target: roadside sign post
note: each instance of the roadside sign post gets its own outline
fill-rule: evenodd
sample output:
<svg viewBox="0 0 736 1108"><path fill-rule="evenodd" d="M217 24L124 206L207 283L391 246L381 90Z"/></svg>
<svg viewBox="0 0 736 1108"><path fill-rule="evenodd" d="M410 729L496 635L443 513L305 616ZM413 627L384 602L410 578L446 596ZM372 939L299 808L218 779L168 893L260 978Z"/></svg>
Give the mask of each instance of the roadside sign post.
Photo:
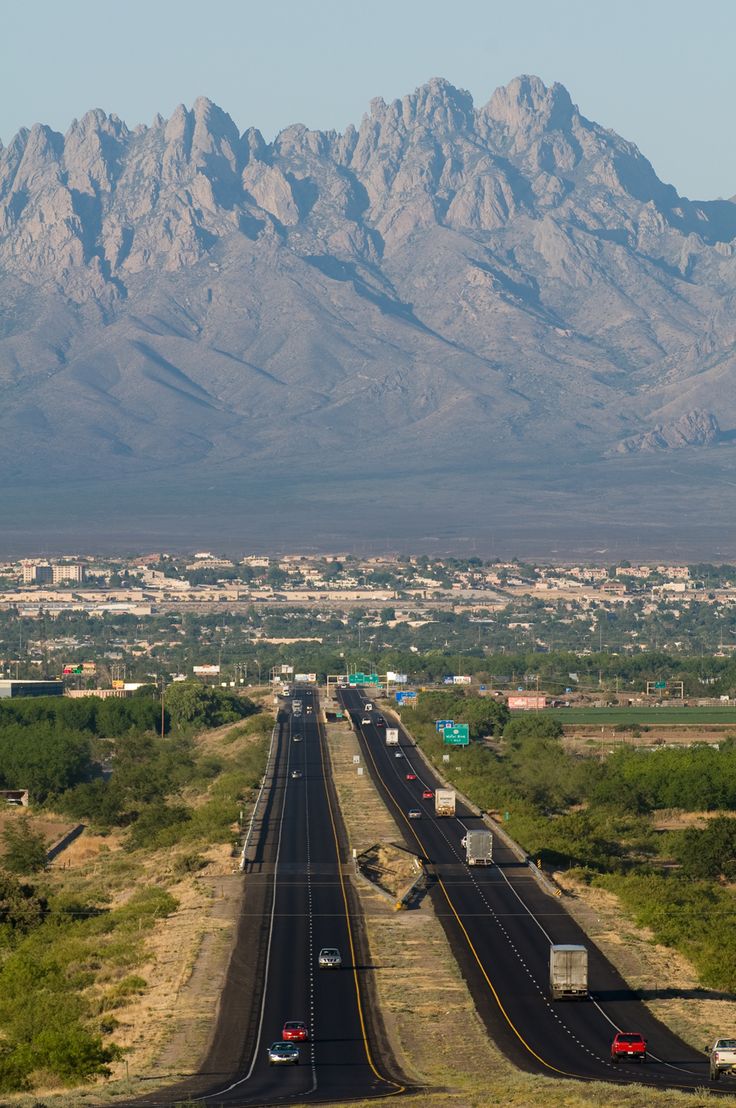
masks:
<svg viewBox="0 0 736 1108"><path fill-rule="evenodd" d="M458 724L451 727L447 727L442 731L444 743L448 745L461 746L469 746L469 725L462 724Z"/></svg>

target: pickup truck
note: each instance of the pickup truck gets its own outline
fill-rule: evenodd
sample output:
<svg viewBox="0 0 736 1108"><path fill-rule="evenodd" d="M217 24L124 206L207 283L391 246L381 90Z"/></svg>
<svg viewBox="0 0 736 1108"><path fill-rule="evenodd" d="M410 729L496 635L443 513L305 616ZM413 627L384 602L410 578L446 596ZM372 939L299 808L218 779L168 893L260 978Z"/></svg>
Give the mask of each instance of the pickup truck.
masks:
<svg viewBox="0 0 736 1108"><path fill-rule="evenodd" d="M637 1061L641 1063L646 1061L647 1043L641 1034L620 1032L615 1035L611 1045L611 1060L615 1063L623 1061Z"/></svg>
<svg viewBox="0 0 736 1108"><path fill-rule="evenodd" d="M719 1080L722 1074L736 1075L736 1038L721 1038L716 1040L711 1048L706 1048L706 1052L709 1056L710 1079L715 1081Z"/></svg>

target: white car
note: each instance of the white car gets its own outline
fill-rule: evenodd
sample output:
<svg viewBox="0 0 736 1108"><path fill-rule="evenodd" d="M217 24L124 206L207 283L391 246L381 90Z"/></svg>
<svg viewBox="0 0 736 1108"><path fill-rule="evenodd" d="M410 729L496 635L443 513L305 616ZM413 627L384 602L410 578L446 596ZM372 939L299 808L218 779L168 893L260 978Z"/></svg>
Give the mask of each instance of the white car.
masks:
<svg viewBox="0 0 736 1108"><path fill-rule="evenodd" d="M268 1059L269 1065L292 1064L299 1064L299 1049L293 1042L283 1041L277 1041L268 1046Z"/></svg>
<svg viewBox="0 0 736 1108"><path fill-rule="evenodd" d="M370 716L364 716L361 720L361 725L370 725L372 721Z"/></svg>
<svg viewBox="0 0 736 1108"><path fill-rule="evenodd" d="M398 750L394 753L394 758L403 758L404 756L402 751Z"/></svg>

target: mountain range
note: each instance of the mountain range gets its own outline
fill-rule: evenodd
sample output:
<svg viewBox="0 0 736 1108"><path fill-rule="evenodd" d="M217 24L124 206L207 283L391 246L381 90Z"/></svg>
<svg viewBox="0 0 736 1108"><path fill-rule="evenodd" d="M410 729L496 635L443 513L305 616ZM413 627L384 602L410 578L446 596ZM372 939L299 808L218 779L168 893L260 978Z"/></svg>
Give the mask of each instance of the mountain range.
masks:
<svg viewBox="0 0 736 1108"><path fill-rule="evenodd" d="M5 545L55 546L85 537L90 546L129 541L261 541L304 546L385 534L385 544L508 533L508 542L575 546L588 529L592 544L655 527L660 556L708 527L730 543L736 434L736 202L688 200L662 181L635 145L583 117L564 87L522 75L477 108L469 94L438 78L392 104L376 99L359 126L340 133L289 126L269 144L255 127L241 133L229 115L206 98L131 130L116 116L92 110L62 135L38 123L0 149L0 500Z"/></svg>

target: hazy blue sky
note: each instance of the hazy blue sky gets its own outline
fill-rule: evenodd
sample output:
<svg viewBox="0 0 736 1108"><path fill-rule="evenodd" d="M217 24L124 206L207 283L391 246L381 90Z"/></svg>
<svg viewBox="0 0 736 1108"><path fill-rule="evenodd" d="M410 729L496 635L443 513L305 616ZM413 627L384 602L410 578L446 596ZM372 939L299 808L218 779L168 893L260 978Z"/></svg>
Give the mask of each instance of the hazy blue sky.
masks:
<svg viewBox="0 0 736 1108"><path fill-rule="evenodd" d="M360 119L372 96L398 97L435 75L471 90L477 105L486 101L495 87L524 72L564 83L585 115L635 141L660 175L690 197L732 196L736 191L736 144L734 140L736 5L732 0L478 0L230 0L61 0L4 0L0 28L0 137L6 144L19 127L41 120L64 132L72 118L95 106L120 115L131 127L204 93L229 112L241 129L253 124L269 137L292 122L337 130Z"/></svg>

